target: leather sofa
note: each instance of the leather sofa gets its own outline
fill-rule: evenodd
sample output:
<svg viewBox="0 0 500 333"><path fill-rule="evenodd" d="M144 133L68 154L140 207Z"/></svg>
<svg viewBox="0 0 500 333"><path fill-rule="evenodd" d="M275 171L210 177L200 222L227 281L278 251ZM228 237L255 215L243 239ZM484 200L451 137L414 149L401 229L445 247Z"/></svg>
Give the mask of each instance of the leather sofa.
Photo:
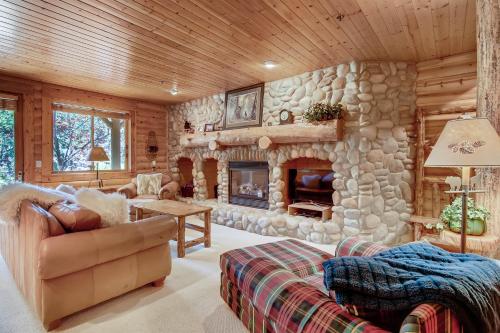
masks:
<svg viewBox="0 0 500 333"><path fill-rule="evenodd" d="M23 200L20 210L20 219L18 224L0 224L0 246L1 252L21 292L49 331L61 323L61 318L151 283L156 286L163 286L163 280L171 273L171 260L169 242L176 234L176 221L165 216L158 216L132 223L122 224L111 227L70 233L65 233L55 216L31 201Z"/></svg>

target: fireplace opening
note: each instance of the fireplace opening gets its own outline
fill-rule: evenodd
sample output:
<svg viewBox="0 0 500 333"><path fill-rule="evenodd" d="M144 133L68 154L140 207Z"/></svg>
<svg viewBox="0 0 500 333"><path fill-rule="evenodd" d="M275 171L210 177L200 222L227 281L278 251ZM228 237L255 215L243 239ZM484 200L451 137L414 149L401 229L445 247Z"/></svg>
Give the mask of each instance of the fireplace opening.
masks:
<svg viewBox="0 0 500 333"><path fill-rule="evenodd" d="M303 202L310 203L318 205L333 206L333 201L332 197L334 190L332 186L334 172L331 169L331 162L312 158L300 158L288 162L285 167L285 183L287 187L287 191L286 204L289 205L294 203Z"/></svg>
<svg viewBox="0 0 500 333"><path fill-rule="evenodd" d="M229 175L230 179L229 186L229 202L233 204L266 209L269 207L269 170L267 162L259 162L236 161L232 162L229 162Z"/></svg>

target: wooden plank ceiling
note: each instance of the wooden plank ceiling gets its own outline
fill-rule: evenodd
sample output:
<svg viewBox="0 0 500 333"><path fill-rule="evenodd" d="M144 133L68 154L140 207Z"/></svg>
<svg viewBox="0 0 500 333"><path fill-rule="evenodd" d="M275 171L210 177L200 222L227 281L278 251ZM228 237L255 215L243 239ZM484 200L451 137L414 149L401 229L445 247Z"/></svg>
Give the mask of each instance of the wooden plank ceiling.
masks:
<svg viewBox="0 0 500 333"><path fill-rule="evenodd" d="M475 50L475 0L121 0L0 0L0 71L48 82L121 96L161 102L178 102L260 82L273 80L351 60L395 60L420 61ZM268 70L262 65L265 60L273 60L279 66ZM179 94L173 97L168 91L175 86Z"/></svg>

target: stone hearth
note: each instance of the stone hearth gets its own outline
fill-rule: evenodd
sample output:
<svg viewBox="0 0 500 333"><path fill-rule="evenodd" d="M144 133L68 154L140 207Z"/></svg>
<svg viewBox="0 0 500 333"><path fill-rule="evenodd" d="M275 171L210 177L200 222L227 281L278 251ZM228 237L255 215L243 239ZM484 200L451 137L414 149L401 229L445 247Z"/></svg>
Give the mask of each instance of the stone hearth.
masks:
<svg viewBox="0 0 500 333"><path fill-rule="evenodd" d="M202 170L203 159L212 158L217 160L218 201L214 210L214 222L267 235L282 235L306 239L319 243L333 243L346 236L358 235L366 239L391 244L409 238L409 230L405 222L413 211L414 153L415 67L405 63L369 62L363 63L353 62L298 75L294 77L265 84L263 124L274 126L278 121L279 110L286 109L293 111L295 123L301 123L303 113L311 103L321 102L342 103L346 108L344 138L340 141L317 143L281 144L271 150L261 150L255 145L232 147L212 151L205 147L181 148L180 141L184 120L188 120L201 132L205 123L218 123L222 121L224 105L222 94L172 106L169 115L169 166L175 178L179 175L177 162L182 156L193 160L193 173L195 189L195 200L203 201L207 199L206 180ZM284 164L299 158L312 158L329 161L335 177L332 182L334 207L332 220L324 223L305 217L291 217L286 214ZM229 161L266 161L269 165L269 211L228 205L229 188L228 165Z"/></svg>

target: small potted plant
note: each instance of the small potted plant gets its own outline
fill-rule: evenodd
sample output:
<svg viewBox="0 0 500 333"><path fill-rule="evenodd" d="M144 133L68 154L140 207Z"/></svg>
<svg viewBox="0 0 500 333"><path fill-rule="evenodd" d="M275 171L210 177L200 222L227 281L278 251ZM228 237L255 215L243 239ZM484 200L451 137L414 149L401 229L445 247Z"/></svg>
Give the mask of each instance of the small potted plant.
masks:
<svg viewBox="0 0 500 333"><path fill-rule="evenodd" d="M466 234L471 235L478 236L483 234L486 230L486 221L490 214L488 210L481 206L476 206L474 201L472 198L468 198L467 207L467 225ZM453 202L445 207L442 212L440 218L450 230L457 233L461 233L462 217L462 197L457 197Z"/></svg>
<svg viewBox="0 0 500 333"><path fill-rule="evenodd" d="M310 106L308 110L304 113L303 117L310 122L314 122L327 121L337 119L342 119L343 105L339 103L335 104L317 103Z"/></svg>

